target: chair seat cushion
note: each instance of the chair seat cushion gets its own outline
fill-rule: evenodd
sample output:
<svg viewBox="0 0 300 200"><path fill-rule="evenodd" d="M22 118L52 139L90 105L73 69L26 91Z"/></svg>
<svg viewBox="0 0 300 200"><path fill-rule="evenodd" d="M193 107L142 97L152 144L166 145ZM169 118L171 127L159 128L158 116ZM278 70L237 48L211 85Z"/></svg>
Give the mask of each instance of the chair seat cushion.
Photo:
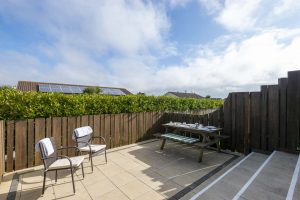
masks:
<svg viewBox="0 0 300 200"><path fill-rule="evenodd" d="M89 145L91 146L91 150L92 152L96 152L101 151L106 149L106 145ZM89 146L84 146L86 147L81 147L79 148L81 151L88 152L90 151Z"/></svg>
<svg viewBox="0 0 300 200"><path fill-rule="evenodd" d="M70 167L70 163L68 159L66 158L62 158L57 160L49 166L49 169L59 169L66 168ZM72 165L73 167L77 167L83 162L84 158L84 156L78 156L74 157L70 157L71 161L72 161Z"/></svg>

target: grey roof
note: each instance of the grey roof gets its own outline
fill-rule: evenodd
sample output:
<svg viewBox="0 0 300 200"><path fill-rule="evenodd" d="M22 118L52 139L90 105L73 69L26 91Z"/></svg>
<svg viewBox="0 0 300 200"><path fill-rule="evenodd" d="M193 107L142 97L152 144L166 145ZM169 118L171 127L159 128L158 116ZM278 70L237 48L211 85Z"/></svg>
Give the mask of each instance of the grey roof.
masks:
<svg viewBox="0 0 300 200"><path fill-rule="evenodd" d="M171 94L180 98L205 98L195 93L179 92L168 92L164 95Z"/></svg>
<svg viewBox="0 0 300 200"><path fill-rule="evenodd" d="M87 87L95 87L97 86L81 85L72 84L58 83L41 82L25 81L18 81L17 88L17 90L24 91L39 91L39 87L38 86L42 84L55 85L70 86ZM127 94L132 94L132 93L128 91L128 90L124 88L106 87L98 86L102 89L117 89L121 90L124 94L129 95Z"/></svg>

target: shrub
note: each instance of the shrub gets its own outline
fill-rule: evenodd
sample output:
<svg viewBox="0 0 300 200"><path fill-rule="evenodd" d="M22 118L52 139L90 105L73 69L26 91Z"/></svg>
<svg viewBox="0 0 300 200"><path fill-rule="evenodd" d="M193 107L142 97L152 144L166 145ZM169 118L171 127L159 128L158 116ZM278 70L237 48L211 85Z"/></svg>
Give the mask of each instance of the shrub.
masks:
<svg viewBox="0 0 300 200"><path fill-rule="evenodd" d="M69 95L58 93L56 93L23 92L8 88L4 88L0 90L0 119L12 119L10 120L46 117L57 117L70 116L89 115L104 114L127 113L139 112L160 111L194 111L207 108L216 108L223 104L223 100L206 99L178 98L159 96L160 97L152 96L137 95L117 96L113 96L97 94L92 95L80 94Z"/></svg>
<svg viewBox="0 0 300 200"><path fill-rule="evenodd" d="M102 92L101 88L97 86L98 87L88 87L83 90L83 93L88 94L98 94L102 93Z"/></svg>

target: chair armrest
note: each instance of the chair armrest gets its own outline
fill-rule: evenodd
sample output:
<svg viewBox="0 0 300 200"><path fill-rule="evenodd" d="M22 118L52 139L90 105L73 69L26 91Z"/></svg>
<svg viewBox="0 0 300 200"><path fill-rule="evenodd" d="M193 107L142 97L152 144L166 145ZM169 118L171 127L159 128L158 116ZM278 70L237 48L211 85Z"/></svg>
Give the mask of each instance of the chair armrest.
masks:
<svg viewBox="0 0 300 200"><path fill-rule="evenodd" d="M78 152L79 150L81 156L82 154L82 153L80 149L78 147L74 146L71 146L67 147L62 147L57 149L57 151L63 150L66 149L71 149L72 148L77 149Z"/></svg>
<svg viewBox="0 0 300 200"><path fill-rule="evenodd" d="M46 157L41 157L41 160L49 159L50 158L55 158L52 156L48 157L44 158Z"/></svg>
<svg viewBox="0 0 300 200"><path fill-rule="evenodd" d="M93 135L92 140L96 138L99 138L103 140L106 145L106 141L104 137L100 136L94 136Z"/></svg>
<svg viewBox="0 0 300 200"><path fill-rule="evenodd" d="M67 156L61 155L56 156L60 158L64 158L68 159L68 160L70 163L70 168L72 168L72 160Z"/></svg>

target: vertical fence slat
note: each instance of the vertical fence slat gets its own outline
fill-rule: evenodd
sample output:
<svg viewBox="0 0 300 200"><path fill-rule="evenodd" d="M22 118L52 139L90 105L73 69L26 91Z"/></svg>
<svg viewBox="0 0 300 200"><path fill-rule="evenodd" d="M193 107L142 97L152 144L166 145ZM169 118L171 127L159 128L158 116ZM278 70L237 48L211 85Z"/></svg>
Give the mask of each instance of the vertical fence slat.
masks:
<svg viewBox="0 0 300 200"><path fill-rule="evenodd" d="M52 117L52 133L55 140L55 141L57 148L60 148L62 145L62 118L58 117L54 117L53 119Z"/></svg>
<svg viewBox="0 0 300 200"><path fill-rule="evenodd" d="M231 119L232 115L232 94L229 94L225 101L224 102L223 110L224 114L224 126L223 133L225 136L229 136L229 139L222 141L222 147L225 148L229 148L231 146L232 130L232 123Z"/></svg>
<svg viewBox="0 0 300 200"><path fill-rule="evenodd" d="M89 122L89 118L86 114L85 116L81 116L81 126L88 126L89 125L88 120Z"/></svg>
<svg viewBox="0 0 300 200"><path fill-rule="evenodd" d="M251 92L250 95L250 100L251 98L250 105L250 134L251 139L250 143L252 148L257 150L260 149L261 145L261 107L260 103L261 97L261 93L259 92Z"/></svg>
<svg viewBox="0 0 300 200"><path fill-rule="evenodd" d="M7 155L6 166L6 172L9 172L13 171L14 167L14 160L13 156L14 152L14 133L15 125L13 120L8 120L6 123L6 132L7 130L6 139L6 151Z"/></svg>
<svg viewBox="0 0 300 200"><path fill-rule="evenodd" d="M62 120L62 146L66 147L68 144L67 140L68 138L67 139L68 131L68 119L67 117L63 117ZM62 152L65 156L67 154L67 150L62 150Z"/></svg>
<svg viewBox="0 0 300 200"><path fill-rule="evenodd" d="M279 121L279 130L280 144L279 144L281 149L285 149L286 147L287 131L286 133L287 123L287 89L288 79L286 78L282 78L278 80L279 90L279 97L280 95L279 110L280 114Z"/></svg>
<svg viewBox="0 0 300 200"><path fill-rule="evenodd" d="M144 125L144 113L138 113L137 118L138 116L138 133L137 131L138 137L138 141L140 141L143 137L145 132L144 128L145 130Z"/></svg>
<svg viewBox="0 0 300 200"><path fill-rule="evenodd" d="M27 167L27 120L18 120L15 125L16 129L15 134L16 135L15 140L15 169L17 170L22 169Z"/></svg>
<svg viewBox="0 0 300 200"><path fill-rule="evenodd" d="M114 143L115 147L117 147L121 146L120 143L120 124L121 114L116 114L115 116L114 131Z"/></svg>
<svg viewBox="0 0 300 200"><path fill-rule="evenodd" d="M120 146L124 145L124 129L125 131L124 126L124 115L126 114L121 113L120 116Z"/></svg>
<svg viewBox="0 0 300 200"><path fill-rule="evenodd" d="M123 115L124 121L124 130L123 141L123 145L125 145L129 144L129 114L124 113L126 114Z"/></svg>
<svg viewBox="0 0 300 200"><path fill-rule="evenodd" d="M269 85L268 88L268 134L268 151L272 151L278 149L279 145L279 94L278 85Z"/></svg>
<svg viewBox="0 0 300 200"><path fill-rule="evenodd" d="M67 123L68 125L66 137L67 137L67 146L72 147L70 146L75 146L75 144L72 138L72 134L74 130L76 127L76 122L77 118L75 117L68 117L68 121ZM75 149L68 149L68 156L75 156Z"/></svg>
<svg viewBox="0 0 300 200"><path fill-rule="evenodd" d="M34 121L33 119L29 119L27 122L28 130L27 132L28 136L27 138L28 142L28 154L27 159L28 159L27 163L28 161L28 167L33 167L34 165L34 157L35 151L34 134L34 128L35 126Z"/></svg>
<svg viewBox="0 0 300 200"><path fill-rule="evenodd" d="M106 143L108 148L111 148L110 133L110 114L105 114L104 117L104 129L105 127L104 132Z"/></svg>
<svg viewBox="0 0 300 200"><path fill-rule="evenodd" d="M111 147L109 148L114 148L115 146L115 114L111 114L110 117L110 139L111 143L110 141Z"/></svg>
<svg viewBox="0 0 300 200"><path fill-rule="evenodd" d="M39 119L35 119L35 144L40 140L44 138L45 138L45 119L43 118L37 118ZM42 164L41 158L40 156L40 152L35 152L35 165L39 165Z"/></svg>
<svg viewBox="0 0 300 200"><path fill-rule="evenodd" d="M95 115L93 119L94 121L93 120L94 127L93 129L94 133L93 131L94 136L100 136L100 115ZM98 145L100 142L100 138L99 140L98 138L93 141L96 142Z"/></svg>
<svg viewBox="0 0 300 200"><path fill-rule="evenodd" d="M244 154L248 154L250 151L250 94L247 92L246 94L245 92L243 96L244 100L244 111L243 115L244 119L244 128L243 126L244 134L244 139L243 137L244 145Z"/></svg>
<svg viewBox="0 0 300 200"><path fill-rule="evenodd" d="M231 109L232 107L231 117L232 127L231 132L232 130L231 139L231 150L234 151L236 150L237 143L236 136L236 111L237 107L236 102L236 93L232 93L232 105Z"/></svg>
<svg viewBox="0 0 300 200"><path fill-rule="evenodd" d="M299 97L300 91L300 71L295 71L291 72L288 72L288 76L287 95L287 148L292 150L296 150L298 145L300 146L299 133L299 119L300 113L299 115L300 99L299 100L300 96Z"/></svg>
<svg viewBox="0 0 300 200"><path fill-rule="evenodd" d="M268 143L267 139L268 127L268 86L264 85L265 86L261 86L261 150L266 151L267 149Z"/></svg>
<svg viewBox="0 0 300 200"><path fill-rule="evenodd" d="M48 138L52 137L52 118L47 118L46 121L46 137L50 137Z"/></svg>
<svg viewBox="0 0 300 200"><path fill-rule="evenodd" d="M94 131L94 116L93 115L89 115L88 118L88 124Z"/></svg>
<svg viewBox="0 0 300 200"><path fill-rule="evenodd" d="M131 143L133 143L137 142L137 136L136 138L137 134L137 115L136 113L132 113L131 116L132 116L131 123Z"/></svg>

